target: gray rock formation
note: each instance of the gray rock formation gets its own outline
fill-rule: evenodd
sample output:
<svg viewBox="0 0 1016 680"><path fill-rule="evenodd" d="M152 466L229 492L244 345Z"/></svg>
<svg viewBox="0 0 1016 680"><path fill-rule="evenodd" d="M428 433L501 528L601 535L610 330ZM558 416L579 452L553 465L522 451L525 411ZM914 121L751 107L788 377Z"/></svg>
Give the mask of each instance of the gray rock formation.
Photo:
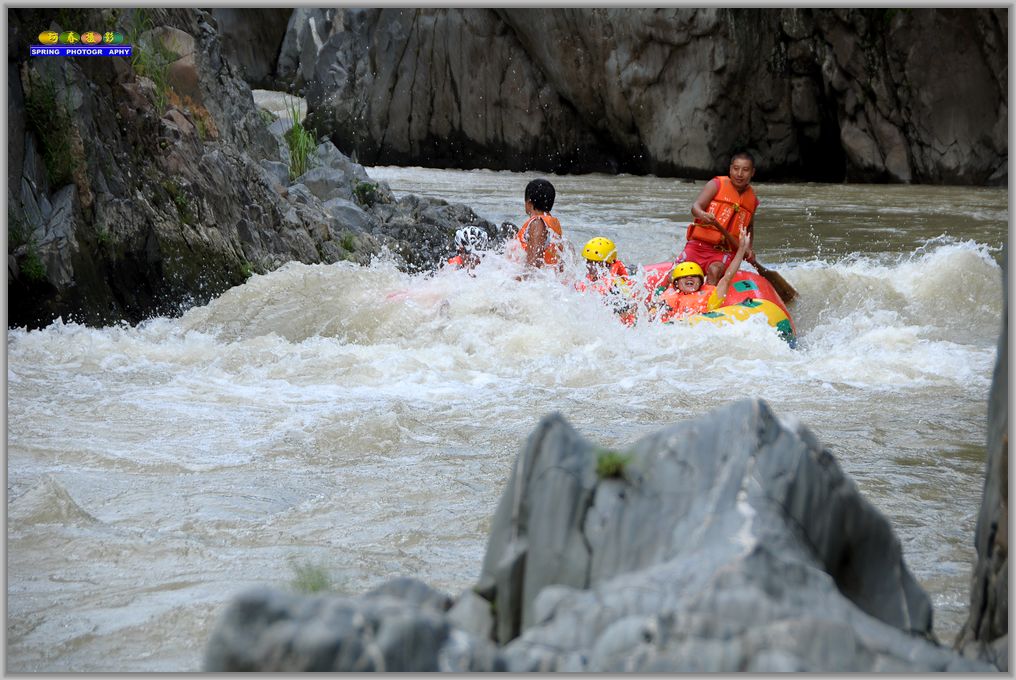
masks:
<svg viewBox="0 0 1016 680"><path fill-rule="evenodd" d="M982 505L978 517L975 540L977 560L972 577L970 613L956 641L956 646L969 656L985 660L1005 671L1009 670L1008 647L1008 409L1008 248L1002 257L1005 304L997 358L988 405L987 461Z"/></svg>
<svg viewBox="0 0 1016 680"><path fill-rule="evenodd" d="M78 10L80 25L117 25L138 34L138 59L28 59L28 47L40 31L58 26L59 10L12 9L9 13L8 92L8 243L9 325L41 327L58 317L94 325L178 314L193 304L202 304L256 272L266 272L292 260L310 263L350 260L363 263L387 249L406 270L430 269L449 254L455 229L471 222L486 226L493 236L497 230L465 207L411 197L399 201L329 142L316 147L309 171L293 183L279 166L289 158L283 129L269 130L269 117L256 107L250 89L224 54L210 15L197 9Z"/></svg>
<svg viewBox="0 0 1016 680"><path fill-rule="evenodd" d="M345 10L335 8L294 8L289 18L276 67L276 75L280 82L287 82L295 91L302 91L306 85L314 76L314 68L321 48L335 31L344 29L341 19ZM338 15L340 22L334 21Z"/></svg>
<svg viewBox="0 0 1016 680"><path fill-rule="evenodd" d="M988 670L993 667L936 644L930 600L908 572L898 542L885 518L868 503L806 428L782 424L764 402L747 399L641 439L627 452L605 451L586 441L558 415L545 418L520 454L495 514L479 583L447 609L420 606L417 596L404 598L403 608L381 613L374 596L304 598L263 591L247 593L229 607L208 643L206 670L473 670L614 672L791 671L911 672ZM392 662L381 640L406 639L406 654Z"/></svg>
<svg viewBox="0 0 1016 680"><path fill-rule="evenodd" d="M755 150L767 179L997 184L1007 182L1007 17L1005 9L661 9L601 8L533 9L438 8L295 11L277 68L286 74L300 72L316 130L365 163L579 172L597 170L702 177L723 169L736 146Z"/></svg>
<svg viewBox="0 0 1016 680"><path fill-rule="evenodd" d="M355 599L324 595L305 597L268 590L253 591L239 598L227 608L207 648L205 668L212 671L327 671L343 669L358 672L448 671L459 672L504 670L493 643L470 638L450 625L444 614L449 605L447 597L413 579L400 579L388 583Z"/></svg>

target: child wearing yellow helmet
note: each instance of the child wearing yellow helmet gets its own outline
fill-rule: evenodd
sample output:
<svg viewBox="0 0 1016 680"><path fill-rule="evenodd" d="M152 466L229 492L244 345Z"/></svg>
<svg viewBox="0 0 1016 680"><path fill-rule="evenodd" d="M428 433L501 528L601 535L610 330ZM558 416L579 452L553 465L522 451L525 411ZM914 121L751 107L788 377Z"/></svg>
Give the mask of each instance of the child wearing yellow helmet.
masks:
<svg viewBox="0 0 1016 680"><path fill-rule="evenodd" d="M699 263L688 261L677 264L670 273L670 286L665 284L657 289L654 296L661 302L662 312L659 317L661 322L669 322L675 319L706 312L722 306L734 275L738 270L751 241L743 228L739 233L738 249L715 287L704 283L705 273Z"/></svg>
<svg viewBox="0 0 1016 680"><path fill-rule="evenodd" d="M586 243L582 250L582 255L587 263L586 280L575 285L578 289L584 291L588 286L606 297L611 306L626 325L632 325L635 321L635 311L637 306L631 296L632 286L628 278L628 269L617 256L616 244L610 239L603 237L595 237Z"/></svg>
<svg viewBox="0 0 1016 680"><path fill-rule="evenodd" d="M595 237L587 242L582 250L582 256L587 260L587 279L594 281L604 276L608 273L613 276L628 276L628 269L617 256L617 248L613 241L604 237Z"/></svg>

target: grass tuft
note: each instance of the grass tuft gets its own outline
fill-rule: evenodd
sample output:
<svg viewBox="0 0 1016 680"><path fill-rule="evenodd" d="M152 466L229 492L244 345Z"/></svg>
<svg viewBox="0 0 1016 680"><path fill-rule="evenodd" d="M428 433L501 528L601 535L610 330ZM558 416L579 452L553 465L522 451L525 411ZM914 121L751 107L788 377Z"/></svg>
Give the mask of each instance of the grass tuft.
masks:
<svg viewBox="0 0 1016 680"><path fill-rule="evenodd" d="M165 112L169 99L169 93L172 89L168 81L168 66L179 57L156 40L151 45L149 41L141 42L141 35L153 27L153 21L150 13L144 8L135 9L130 26L125 30L127 43L133 46L131 64L136 74L151 79L155 86L155 104L160 116Z"/></svg>
<svg viewBox="0 0 1016 680"><path fill-rule="evenodd" d="M291 98L286 100L287 111L293 123L292 127L284 134L290 151L290 178L295 179L305 173L310 168L310 157L316 146L313 135L305 129L299 117L299 106L296 100Z"/></svg>
<svg viewBox="0 0 1016 680"><path fill-rule="evenodd" d="M76 149L73 126L67 103L59 99L55 82L52 78L41 75L31 79L26 95L25 108L27 120L40 142L48 179L52 188L62 186L70 182L78 167L83 161Z"/></svg>
<svg viewBox="0 0 1016 680"><path fill-rule="evenodd" d="M312 593L326 591L332 588L331 580L326 570L323 566L313 564L309 562L301 562L292 566L294 572L294 576L290 583L291 587L299 592Z"/></svg>
<svg viewBox="0 0 1016 680"><path fill-rule="evenodd" d="M602 479L619 478L623 478L626 465L630 462L631 456L620 453L612 450L601 449L596 452L597 459L596 464L596 472L598 477Z"/></svg>

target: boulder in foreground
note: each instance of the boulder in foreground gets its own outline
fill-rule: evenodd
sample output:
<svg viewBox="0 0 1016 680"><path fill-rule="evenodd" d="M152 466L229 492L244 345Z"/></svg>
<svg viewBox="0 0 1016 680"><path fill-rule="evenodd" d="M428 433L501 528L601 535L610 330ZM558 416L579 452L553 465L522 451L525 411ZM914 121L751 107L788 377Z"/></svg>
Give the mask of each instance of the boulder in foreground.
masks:
<svg viewBox="0 0 1016 680"><path fill-rule="evenodd" d="M783 424L763 401L747 399L640 439L629 451L604 451L586 440L558 415L547 416L530 437L496 511L479 582L448 606L422 583L408 580L385 597L392 607L384 611L375 592L358 597L302 597L257 590L236 599L221 619L208 644L205 670L373 670L649 672L755 671L878 672L996 670L939 645L933 636L931 602L908 570L892 528L805 428Z"/></svg>

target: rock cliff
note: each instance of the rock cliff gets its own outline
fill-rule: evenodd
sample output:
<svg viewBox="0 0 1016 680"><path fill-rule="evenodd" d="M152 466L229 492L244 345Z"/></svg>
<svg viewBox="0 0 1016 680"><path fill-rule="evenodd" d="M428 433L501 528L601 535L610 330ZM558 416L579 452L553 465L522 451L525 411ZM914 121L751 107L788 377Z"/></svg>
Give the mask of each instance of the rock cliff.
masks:
<svg viewBox="0 0 1016 680"><path fill-rule="evenodd" d="M289 77L306 92L314 127L363 163L580 172L597 170L702 177L722 170L735 147L754 149L767 180L906 182L1003 185L1007 180L1007 93L1008 45L1006 9L690 9L569 8L565 9L299 9L294 10L274 68L278 77Z"/></svg>
<svg viewBox="0 0 1016 680"><path fill-rule="evenodd" d="M585 440L559 416L547 416L531 436L517 460L494 517L479 583L453 600L414 580L398 579L360 597L301 596L264 589L245 593L227 607L207 644L205 671L451 671L702 672L707 671L908 672L989 670L993 667L939 645L933 636L931 601L910 574L893 530L804 426L783 424L764 402L744 399L693 421L672 425L622 451L606 451Z"/></svg>
<svg viewBox="0 0 1016 680"><path fill-rule="evenodd" d="M363 263L386 249L407 269L431 268L447 253L456 227L469 223L483 224L494 237L497 231L468 208L410 196L399 200L328 142L319 145L307 134L309 165L293 178L286 134L292 124L258 108L237 69L223 54L214 17L199 9L10 10L8 61L8 324L14 326L42 327L58 317L97 326L173 314L208 300L256 272L265 272L291 260L309 263L351 260ZM136 47L132 58L28 58L28 47L42 30L117 25Z"/></svg>

